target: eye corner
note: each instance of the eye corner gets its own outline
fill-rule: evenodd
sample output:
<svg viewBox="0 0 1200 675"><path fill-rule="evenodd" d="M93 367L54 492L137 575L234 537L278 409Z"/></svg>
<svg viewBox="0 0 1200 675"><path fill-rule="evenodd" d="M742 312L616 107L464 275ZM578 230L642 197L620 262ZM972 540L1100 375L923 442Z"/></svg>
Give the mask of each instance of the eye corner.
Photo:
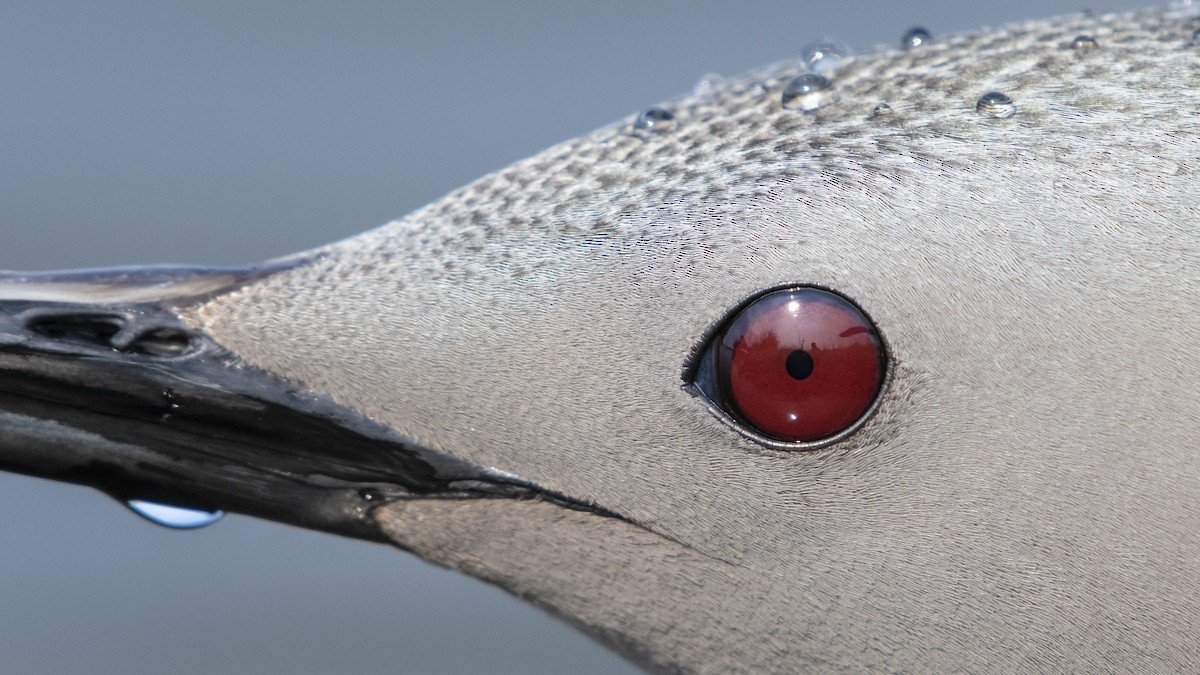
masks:
<svg viewBox="0 0 1200 675"><path fill-rule="evenodd" d="M701 400L719 420L760 445L777 450L806 451L829 447L857 433L875 413L891 380L893 364L888 345L877 325L857 303L835 290L811 284L787 284L763 290L744 300L706 331L684 364L684 389Z"/></svg>

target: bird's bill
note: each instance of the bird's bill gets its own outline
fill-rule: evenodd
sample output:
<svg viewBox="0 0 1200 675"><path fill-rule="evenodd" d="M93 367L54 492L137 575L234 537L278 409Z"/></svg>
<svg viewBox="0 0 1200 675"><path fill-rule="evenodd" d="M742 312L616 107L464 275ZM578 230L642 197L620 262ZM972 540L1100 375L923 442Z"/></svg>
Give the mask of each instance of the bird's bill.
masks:
<svg viewBox="0 0 1200 675"><path fill-rule="evenodd" d="M373 507L399 499L434 495L461 497L520 493L525 487L502 484L466 464L407 443L393 432L301 386L248 366L183 317L178 310L271 273L273 269L227 270L146 268L105 271L0 275L0 469L95 487L122 501L139 500L202 510L222 509L361 538L382 538L368 513Z"/></svg>

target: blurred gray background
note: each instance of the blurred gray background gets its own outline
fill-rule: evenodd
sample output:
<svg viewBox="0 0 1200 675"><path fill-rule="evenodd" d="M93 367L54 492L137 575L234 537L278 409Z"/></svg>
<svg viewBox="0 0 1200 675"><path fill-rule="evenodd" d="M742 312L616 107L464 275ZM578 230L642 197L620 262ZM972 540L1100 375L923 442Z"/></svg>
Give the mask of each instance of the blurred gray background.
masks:
<svg viewBox="0 0 1200 675"><path fill-rule="evenodd" d="M180 2L3 0L0 17L0 270L86 267L158 262L240 265L341 239L418 207L476 177L686 90L704 73L732 74L797 54L807 42L823 36L837 36L855 47L898 43L902 31L917 23L937 34L1090 8L1100 13L1135 5L1122 1L1027 0L969 5L959 0L887 2L551 2ZM183 533L155 527L91 490L0 474L0 670L7 673L619 673L631 668L572 630L478 582L437 570L393 549L233 516L208 529Z"/></svg>

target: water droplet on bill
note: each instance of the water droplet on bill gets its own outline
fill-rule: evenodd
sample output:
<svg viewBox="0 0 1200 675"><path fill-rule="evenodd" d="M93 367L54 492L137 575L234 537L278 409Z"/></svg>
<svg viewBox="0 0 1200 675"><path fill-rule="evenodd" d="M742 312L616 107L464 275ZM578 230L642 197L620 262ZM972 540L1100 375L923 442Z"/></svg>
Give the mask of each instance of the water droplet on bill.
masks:
<svg viewBox="0 0 1200 675"><path fill-rule="evenodd" d="M216 523L224 516L224 511L218 510L207 510L188 507L184 507L141 499L132 499L125 502L126 506L135 513L156 524L173 529L197 529Z"/></svg>

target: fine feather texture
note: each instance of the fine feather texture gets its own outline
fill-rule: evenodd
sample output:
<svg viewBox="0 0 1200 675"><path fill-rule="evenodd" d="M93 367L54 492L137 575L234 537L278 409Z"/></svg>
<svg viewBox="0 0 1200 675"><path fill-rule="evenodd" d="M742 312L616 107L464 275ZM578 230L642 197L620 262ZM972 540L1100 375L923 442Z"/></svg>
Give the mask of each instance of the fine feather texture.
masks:
<svg viewBox="0 0 1200 675"><path fill-rule="evenodd" d="M630 119L527 159L389 225L327 248L309 265L281 273L195 308L192 319L247 362L329 395L429 448L489 466L624 516L632 525L532 502L406 503L381 509L378 517L399 545L530 598L654 669L721 672L799 669L1195 669L1200 653L1191 628L1200 617L1200 465L1195 454L1200 429L1199 356L1200 235L1195 226L1199 51L1189 42L1197 21L1166 12L1045 21L951 38L911 52L891 51L853 57L832 73L836 96L811 114L781 107L781 89L801 67L784 63L668 104L679 124L666 134L633 131ZM683 388L682 369L712 326L754 292L793 281L833 288L855 300L878 324L894 359L894 374L875 418L842 443L803 454L764 448L724 425ZM1006 120L977 114L974 101L993 89L1011 95L1019 112ZM1069 47L1078 34L1092 35L1100 47L1081 56Z"/></svg>

